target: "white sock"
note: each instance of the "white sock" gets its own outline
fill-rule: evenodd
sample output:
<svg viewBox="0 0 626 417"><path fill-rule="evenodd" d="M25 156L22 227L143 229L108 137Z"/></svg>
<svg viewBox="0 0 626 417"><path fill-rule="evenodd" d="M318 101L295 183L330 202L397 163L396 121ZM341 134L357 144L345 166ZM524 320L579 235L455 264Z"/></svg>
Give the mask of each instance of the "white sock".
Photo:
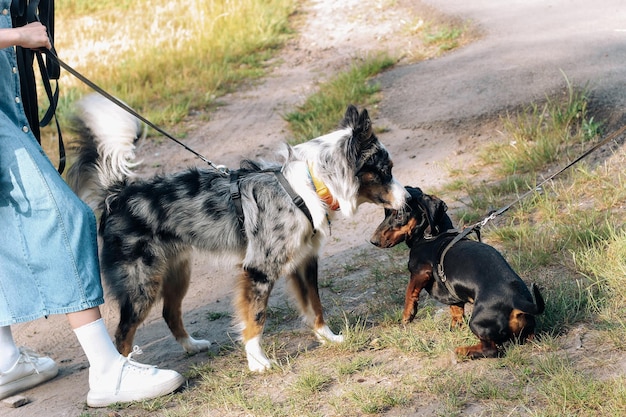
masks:
<svg viewBox="0 0 626 417"><path fill-rule="evenodd" d="M120 355L113 343L108 333L102 318L93 322L82 326L74 330L75 333L86 355L90 365L90 377L93 373L98 374L105 373L115 361L119 359Z"/></svg>
<svg viewBox="0 0 626 417"><path fill-rule="evenodd" d="M20 354L18 347L15 344L12 334L10 326L0 326L0 373L7 371L16 363L19 358Z"/></svg>

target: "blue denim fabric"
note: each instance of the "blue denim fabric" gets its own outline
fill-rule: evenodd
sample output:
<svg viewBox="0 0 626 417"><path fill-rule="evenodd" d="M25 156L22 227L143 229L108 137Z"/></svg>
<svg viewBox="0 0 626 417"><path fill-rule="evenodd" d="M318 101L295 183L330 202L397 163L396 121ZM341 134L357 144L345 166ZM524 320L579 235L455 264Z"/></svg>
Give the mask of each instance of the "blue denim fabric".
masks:
<svg viewBox="0 0 626 417"><path fill-rule="evenodd" d="M0 326L31 320L48 315L80 311L104 303L98 263L96 225L94 214L70 189L44 153L31 132L20 99L19 76L16 69L16 56L13 48L0 49ZM0 28L11 27L9 0L0 0Z"/></svg>

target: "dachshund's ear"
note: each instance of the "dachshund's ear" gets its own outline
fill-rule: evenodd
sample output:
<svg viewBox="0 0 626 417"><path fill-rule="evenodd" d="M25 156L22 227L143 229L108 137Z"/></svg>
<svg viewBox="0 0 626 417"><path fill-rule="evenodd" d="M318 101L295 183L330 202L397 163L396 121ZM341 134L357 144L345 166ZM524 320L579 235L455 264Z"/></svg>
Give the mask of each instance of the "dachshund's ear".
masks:
<svg viewBox="0 0 626 417"><path fill-rule="evenodd" d="M446 231L455 228L450 218L447 214L448 207L446 203L442 200L434 196L433 197L433 203L435 207L435 213L433 217L433 222L437 230L436 234L442 233Z"/></svg>
<svg viewBox="0 0 626 417"><path fill-rule="evenodd" d="M406 186L405 188L409 194L410 196L410 200L408 201L417 201L421 199L423 199L424 194L420 188L416 187Z"/></svg>
<svg viewBox="0 0 626 417"><path fill-rule="evenodd" d="M413 200L414 196L411 200L416 202L422 214L423 218L428 224L429 229L431 234L435 234L435 229L436 225L435 222L435 218L436 206L432 204L433 202L429 195L422 194L420 197Z"/></svg>

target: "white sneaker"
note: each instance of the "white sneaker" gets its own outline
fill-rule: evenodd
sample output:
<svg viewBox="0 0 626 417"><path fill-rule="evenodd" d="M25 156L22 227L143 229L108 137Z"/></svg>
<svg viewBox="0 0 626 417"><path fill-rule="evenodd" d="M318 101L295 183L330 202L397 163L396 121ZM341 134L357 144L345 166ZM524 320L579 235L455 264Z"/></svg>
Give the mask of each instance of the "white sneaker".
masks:
<svg viewBox="0 0 626 417"><path fill-rule="evenodd" d="M38 355L34 352L26 348L19 348L20 356L14 365L6 372L0 372L0 400L20 392L24 391L51 379L55 377L58 373L58 368L55 362L51 358Z"/></svg>
<svg viewBox="0 0 626 417"><path fill-rule="evenodd" d="M126 357L120 355L119 359L104 375L90 375L89 381L90 389L87 398L87 405L91 407L105 407L114 403L123 402L141 401L156 398L171 393L182 385L185 380L180 374L172 370L161 370L153 366L139 363L131 359L132 354L142 354L138 346L135 346L132 352Z"/></svg>

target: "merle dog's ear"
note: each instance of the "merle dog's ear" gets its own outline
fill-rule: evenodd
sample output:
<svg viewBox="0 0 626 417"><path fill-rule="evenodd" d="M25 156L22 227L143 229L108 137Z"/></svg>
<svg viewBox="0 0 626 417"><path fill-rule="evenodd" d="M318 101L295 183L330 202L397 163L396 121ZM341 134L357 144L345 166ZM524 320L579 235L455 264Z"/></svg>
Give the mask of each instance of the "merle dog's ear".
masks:
<svg viewBox="0 0 626 417"><path fill-rule="evenodd" d="M295 160L295 156L294 154L293 147L292 146L286 145L287 154L286 155L286 161L284 162L290 162Z"/></svg>
<svg viewBox="0 0 626 417"><path fill-rule="evenodd" d="M367 110L363 109L359 116L357 124L355 128L359 135L362 140L369 140L372 136L372 124Z"/></svg>
<svg viewBox="0 0 626 417"><path fill-rule="evenodd" d="M353 138L354 142L361 150L368 149L372 146L372 144L376 139L375 135L373 135L372 123L367 110L363 109L359 115L357 108L353 105L350 105L347 110L341 125L344 127L351 127L353 131Z"/></svg>
<svg viewBox="0 0 626 417"><path fill-rule="evenodd" d="M349 105L346 111L343 119L340 124L341 127L350 127L355 128L358 122L359 118L358 110L353 104Z"/></svg>
<svg viewBox="0 0 626 417"><path fill-rule="evenodd" d="M350 105L342 123L343 127L352 127L352 136L346 143L346 154L350 162L355 165L357 171L361 169L368 156L374 153L369 151L380 148L377 144L378 140L373 133L372 124L366 108L359 114L355 106Z"/></svg>

